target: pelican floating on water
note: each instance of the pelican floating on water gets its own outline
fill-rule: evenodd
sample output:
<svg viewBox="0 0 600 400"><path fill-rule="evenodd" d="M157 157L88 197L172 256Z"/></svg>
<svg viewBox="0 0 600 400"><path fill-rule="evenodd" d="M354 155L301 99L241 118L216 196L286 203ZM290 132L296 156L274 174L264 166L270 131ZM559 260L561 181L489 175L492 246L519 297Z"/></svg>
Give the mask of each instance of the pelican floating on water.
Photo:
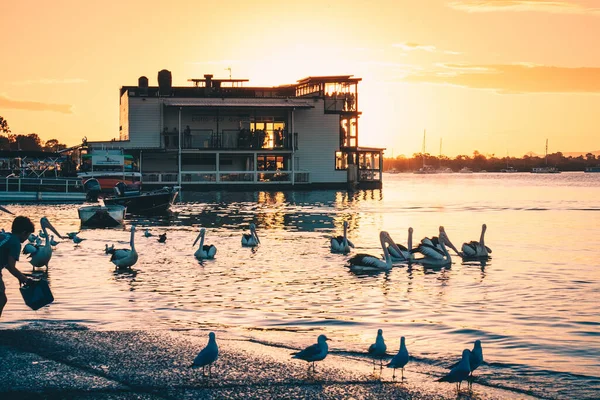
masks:
<svg viewBox="0 0 600 400"><path fill-rule="evenodd" d="M256 227L254 223L249 224L250 234L244 233L241 240L242 247L255 247L259 245L260 241L256 232Z"/></svg>
<svg viewBox="0 0 600 400"><path fill-rule="evenodd" d="M412 248L412 243L413 229L411 226L408 230L408 234L407 247L400 245L396 245L401 251L399 254L392 245L387 247L393 262L400 262L411 261L415 258L411 252Z"/></svg>
<svg viewBox="0 0 600 400"><path fill-rule="evenodd" d="M445 236L444 245L449 247L458 255L462 255L460 251L455 247L448 237L443 226L439 226L439 234L441 238L442 232ZM422 244L424 244L436 247L441 250L441 246L439 237L435 237L429 238L423 238L421 241Z"/></svg>
<svg viewBox="0 0 600 400"><path fill-rule="evenodd" d="M341 253L345 254L350 252L350 247L355 248L354 244L349 240L347 238L347 231L348 225L347 221L343 221L343 236L339 236L331 238L331 252L336 253Z"/></svg>
<svg viewBox="0 0 600 400"><path fill-rule="evenodd" d="M49 229L56 234L59 238L63 238L47 219L45 216L40 221L40 225L45 235L45 244L38 243L25 245L23 253L29 255L30 259L29 261L34 268L40 268L45 266L48 270L48 264L52 256L52 246L50 243L50 238L46 230Z"/></svg>
<svg viewBox="0 0 600 400"><path fill-rule="evenodd" d="M205 235L205 228L201 228L200 232L194 242L193 245L194 247L200 238L200 244L198 250L194 254L195 258L200 261L204 259L213 259L218 249L213 245L204 245Z"/></svg>
<svg viewBox="0 0 600 400"><path fill-rule="evenodd" d="M443 267L451 264L452 262L451 257L446 248L445 245L449 241L445 232L446 231L441 230L437 245L428 244L423 242L412 252L422 254L423 258L415 258L413 262L419 263L427 267Z"/></svg>
<svg viewBox="0 0 600 400"><path fill-rule="evenodd" d="M485 245L484 240L485 233L487 228L485 223L483 224L480 238L479 242L475 241L472 241L468 243L463 243L462 247L463 257L471 257L475 258L484 257L489 257L489 254L493 252L490 248Z"/></svg>
<svg viewBox="0 0 600 400"><path fill-rule="evenodd" d="M135 249L134 244L134 239L135 227L133 224L131 227L130 245L131 249L114 249L110 261L118 268L128 268L132 267L136 263L138 259L138 255Z"/></svg>
<svg viewBox="0 0 600 400"><path fill-rule="evenodd" d="M368 254L357 254L348 260L348 265L350 269L356 272L364 272L375 271L390 270L392 267L392 260L386 243L395 248L398 253L401 251L394 242L387 231L380 231L380 240L382 249L384 253L384 260Z"/></svg>

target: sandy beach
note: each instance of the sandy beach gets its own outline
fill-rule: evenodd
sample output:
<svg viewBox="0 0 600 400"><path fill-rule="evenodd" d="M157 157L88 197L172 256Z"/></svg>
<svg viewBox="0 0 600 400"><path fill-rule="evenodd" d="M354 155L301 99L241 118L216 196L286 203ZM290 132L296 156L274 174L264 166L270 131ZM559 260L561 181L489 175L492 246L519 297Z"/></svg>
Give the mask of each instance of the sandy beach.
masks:
<svg viewBox="0 0 600 400"><path fill-rule="evenodd" d="M223 331L216 331L221 354L210 378L202 376L202 371L190 368L194 356L206 345L208 331L98 331L60 328L46 330L28 329L0 330L0 357L1 361L0 399L64 399L156 399L211 398L290 398L334 399L347 398L444 399L456 398L455 385L434 382L437 376L428 366L411 361L407 367L405 383L393 382L391 370L385 368L381 377L377 368L375 375L370 360L359 355L331 353L324 361L317 364L316 373L309 377L306 362L291 359L290 354L293 348L245 338ZM474 383L473 393L462 392L460 398L495 399L528 397Z"/></svg>

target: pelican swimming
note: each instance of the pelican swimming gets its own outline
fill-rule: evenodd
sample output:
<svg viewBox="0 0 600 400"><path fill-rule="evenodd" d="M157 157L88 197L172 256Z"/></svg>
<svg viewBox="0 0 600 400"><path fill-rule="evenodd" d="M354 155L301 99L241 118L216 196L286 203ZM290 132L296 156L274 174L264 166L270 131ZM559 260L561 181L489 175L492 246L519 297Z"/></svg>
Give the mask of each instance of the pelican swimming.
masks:
<svg viewBox="0 0 600 400"><path fill-rule="evenodd" d="M40 225L45 235L45 245L39 244L34 245L28 243L23 250L24 254L29 254L30 259L29 261L34 268L40 268L45 266L48 270L48 264L52 256L52 246L50 243L50 238L47 231L49 229L56 234L59 238L63 239L63 238L47 219L45 216L40 221Z"/></svg>
<svg viewBox="0 0 600 400"><path fill-rule="evenodd" d="M348 225L347 221L343 221L343 236L339 236L331 238L331 252L336 253L341 253L345 254L350 252L350 247L355 248L354 244L348 240L347 235L347 231Z"/></svg>
<svg viewBox="0 0 600 400"><path fill-rule="evenodd" d="M458 255L462 255L461 253L453 244L449 239L447 233L446 235L445 229L442 225L439 228L439 235L445 234L444 244L449 247ZM440 250L441 250L441 246L439 238L440 237L435 237L429 238L423 238L421 241L422 244L426 244L427 245L436 247Z"/></svg>
<svg viewBox="0 0 600 400"><path fill-rule="evenodd" d="M138 255L135 249L134 244L134 239L135 227L133 224L131 227L130 245L131 249L116 249L112 254L110 261L118 268L128 268L132 267L136 263L138 259Z"/></svg>
<svg viewBox="0 0 600 400"><path fill-rule="evenodd" d="M144 235L146 238L151 237L154 235L147 229L144 231Z"/></svg>
<svg viewBox="0 0 600 400"><path fill-rule="evenodd" d="M448 241L447 234L441 230L438 242L440 247L422 242L417 248L413 250L413 253L419 253L424 256L421 258L415 258L414 261L428 267L443 267L451 264L452 262L451 257L446 248L445 245Z"/></svg>
<svg viewBox="0 0 600 400"><path fill-rule="evenodd" d="M412 243L413 229L411 226L408 230L408 234L407 247L400 245L396 245L401 251L399 254L392 245L387 247L393 262L397 262L410 261L415 258L411 252L412 248Z"/></svg>
<svg viewBox="0 0 600 400"><path fill-rule="evenodd" d="M194 242L193 245L194 247L200 238L200 244L198 250L194 254L195 258L200 261L204 259L213 259L218 249L213 245L204 245L205 235L205 228L201 228L200 232Z"/></svg>
<svg viewBox="0 0 600 400"><path fill-rule="evenodd" d="M475 241L472 241L468 243L463 243L462 247L463 257L472 257L474 258L479 257L489 257L489 254L493 252L490 248L485 245L484 240L485 233L487 228L485 223L483 224L480 238L479 242Z"/></svg>
<svg viewBox="0 0 600 400"><path fill-rule="evenodd" d="M380 240L384 255L384 260L372 255L364 254L357 254L348 260L348 267L352 270L358 272L380 271L385 270L390 270L392 267L392 260L386 243L395 248L398 253L401 251L394 242L388 233L384 231L380 231Z"/></svg>
<svg viewBox="0 0 600 400"><path fill-rule="evenodd" d="M242 247L255 247L259 245L260 241L256 232L256 227L254 223L249 224L250 234L244 233L241 240Z"/></svg>

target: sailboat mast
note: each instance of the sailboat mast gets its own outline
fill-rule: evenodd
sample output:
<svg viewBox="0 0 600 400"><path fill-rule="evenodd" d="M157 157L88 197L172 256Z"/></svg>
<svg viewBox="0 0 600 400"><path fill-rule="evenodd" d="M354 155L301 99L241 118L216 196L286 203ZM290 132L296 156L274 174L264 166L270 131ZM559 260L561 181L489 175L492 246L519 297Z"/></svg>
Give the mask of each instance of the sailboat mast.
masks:
<svg viewBox="0 0 600 400"><path fill-rule="evenodd" d="M442 150L442 139L440 136L440 142L439 159L439 168L441 168L441 164Z"/></svg>
<svg viewBox="0 0 600 400"><path fill-rule="evenodd" d="M546 139L545 157L546 161L546 166L548 166L548 139Z"/></svg>
<svg viewBox="0 0 600 400"><path fill-rule="evenodd" d="M422 149L422 157L423 169L425 166L425 158L426 140L426 130L424 130L423 144Z"/></svg>

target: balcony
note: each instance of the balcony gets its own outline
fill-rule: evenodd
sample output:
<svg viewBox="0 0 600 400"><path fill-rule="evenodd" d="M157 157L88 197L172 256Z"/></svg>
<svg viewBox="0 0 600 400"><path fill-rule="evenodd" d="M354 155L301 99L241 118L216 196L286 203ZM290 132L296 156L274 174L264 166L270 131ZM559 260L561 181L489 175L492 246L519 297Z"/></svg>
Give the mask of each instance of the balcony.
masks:
<svg viewBox="0 0 600 400"><path fill-rule="evenodd" d="M292 150L293 146L297 147L297 135L290 132L281 130L269 131L262 130L256 131L252 131L245 129L227 130L223 130L219 132L209 129L195 129L187 133L182 133L182 149L205 150ZM179 148L179 135L177 132L161 133L161 148L174 150Z"/></svg>
<svg viewBox="0 0 600 400"><path fill-rule="evenodd" d="M189 184L247 184L251 183L266 184L292 184L292 171L224 171L220 172L210 171L182 171L181 176L182 185ZM178 173L156 173L143 173L142 180L144 184L178 184ZM295 172L296 184L306 184L310 183L310 179L309 172L303 171Z"/></svg>

